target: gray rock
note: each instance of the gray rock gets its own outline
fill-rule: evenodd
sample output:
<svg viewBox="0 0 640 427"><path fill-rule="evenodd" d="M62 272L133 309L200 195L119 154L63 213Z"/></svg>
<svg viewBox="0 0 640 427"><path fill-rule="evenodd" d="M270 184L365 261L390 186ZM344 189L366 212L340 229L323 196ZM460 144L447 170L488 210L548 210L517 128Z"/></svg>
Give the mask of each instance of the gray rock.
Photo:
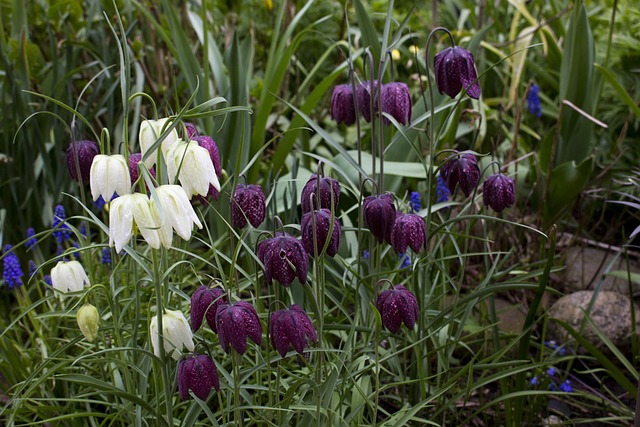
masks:
<svg viewBox="0 0 640 427"><path fill-rule="evenodd" d="M624 347L629 344L632 331L631 302L627 297L619 293L611 291L602 291L597 296L590 313L591 320L606 337L614 344L619 347ZM553 304L548 313L549 317L562 320L578 331L584 318L584 313L588 308L594 295L594 291L578 291L561 298ZM552 339L561 343L574 342L566 330L553 321L548 324L548 339ZM601 350L607 349L605 345L599 338L591 326L587 323L581 335ZM640 311L634 306L636 318L640 318Z"/></svg>
<svg viewBox="0 0 640 427"><path fill-rule="evenodd" d="M625 294L629 294L628 280L614 277L605 273L616 271L626 272L627 268L625 259L623 254L618 255L616 252L609 252L603 249L588 247L571 247L566 250L564 259L566 268L562 284L566 291L594 290L601 279L605 280L600 290L610 290ZM635 273L640 271L637 261L630 259L630 270ZM637 284L633 284L633 289L634 295L640 294L640 286Z"/></svg>

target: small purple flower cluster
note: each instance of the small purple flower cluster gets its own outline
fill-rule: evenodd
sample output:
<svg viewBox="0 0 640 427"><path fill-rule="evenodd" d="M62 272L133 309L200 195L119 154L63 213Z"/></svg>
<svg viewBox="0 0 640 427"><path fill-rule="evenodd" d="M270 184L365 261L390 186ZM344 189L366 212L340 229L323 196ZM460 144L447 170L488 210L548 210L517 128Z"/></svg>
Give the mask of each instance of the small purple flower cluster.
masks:
<svg viewBox="0 0 640 427"><path fill-rule="evenodd" d="M408 84L399 82L393 82L380 85L378 81L367 81L357 86L355 96L352 85L346 84L335 86L333 90L331 108L331 117L338 123L342 122L348 126L354 124L357 118L356 109L356 99L357 101L357 110L367 122L371 122L373 114L378 113L380 104L382 113L386 113L399 123L405 125L411 121L412 105ZM390 125L391 121L383 115L382 120L385 125Z"/></svg>

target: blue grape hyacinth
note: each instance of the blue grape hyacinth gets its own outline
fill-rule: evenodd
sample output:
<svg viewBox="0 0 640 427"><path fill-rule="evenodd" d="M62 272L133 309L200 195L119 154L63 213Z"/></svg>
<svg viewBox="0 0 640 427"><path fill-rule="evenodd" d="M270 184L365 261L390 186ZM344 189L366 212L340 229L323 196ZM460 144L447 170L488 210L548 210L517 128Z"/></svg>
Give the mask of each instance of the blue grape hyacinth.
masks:
<svg viewBox="0 0 640 427"><path fill-rule="evenodd" d="M62 205L58 205L55 207L52 225L54 237L59 244L69 239L71 232L69 226L65 223L66 217L65 211Z"/></svg>
<svg viewBox="0 0 640 427"><path fill-rule="evenodd" d="M21 278L24 274L21 268L19 259L17 255L13 252L11 252L12 248L11 244L6 244L3 250L5 254L3 266L3 276L6 283L10 290L17 286L22 286L23 283Z"/></svg>
<svg viewBox="0 0 640 427"><path fill-rule="evenodd" d="M421 197L419 192L411 192L410 199L410 205L413 212L419 212L422 208L421 201Z"/></svg>
<svg viewBox="0 0 640 427"><path fill-rule="evenodd" d="M539 95L539 87L537 84L533 84L530 89L527 98L527 108L529 112L537 117L542 117L541 102Z"/></svg>
<svg viewBox="0 0 640 427"><path fill-rule="evenodd" d="M35 246L37 245L38 241L36 237L35 238L35 233L34 228L31 227L27 229L26 238L27 236L27 241L25 242L25 246L27 250L29 250Z"/></svg>

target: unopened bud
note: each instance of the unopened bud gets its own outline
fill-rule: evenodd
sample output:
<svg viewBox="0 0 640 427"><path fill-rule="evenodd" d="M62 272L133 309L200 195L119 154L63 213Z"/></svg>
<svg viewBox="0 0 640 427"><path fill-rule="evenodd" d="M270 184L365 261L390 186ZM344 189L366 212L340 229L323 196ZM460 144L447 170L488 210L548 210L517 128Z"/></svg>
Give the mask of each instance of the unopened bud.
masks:
<svg viewBox="0 0 640 427"><path fill-rule="evenodd" d="M78 311L77 315L77 319L78 325L82 333L88 342L93 342L97 336L98 331L99 327L99 315L98 311L95 306L88 304L84 304Z"/></svg>

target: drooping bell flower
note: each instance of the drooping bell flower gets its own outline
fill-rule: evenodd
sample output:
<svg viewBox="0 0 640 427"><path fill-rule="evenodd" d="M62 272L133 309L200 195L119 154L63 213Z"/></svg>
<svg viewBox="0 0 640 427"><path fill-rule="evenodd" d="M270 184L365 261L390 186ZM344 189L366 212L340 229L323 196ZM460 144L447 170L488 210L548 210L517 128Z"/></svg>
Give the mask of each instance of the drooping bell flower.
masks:
<svg viewBox="0 0 640 427"><path fill-rule="evenodd" d="M231 226L238 228L244 228L248 222L255 228L259 227L264 220L266 215L266 203L264 193L261 186L252 184L238 184L230 200L231 212Z"/></svg>
<svg viewBox="0 0 640 427"><path fill-rule="evenodd" d="M453 154L449 157L442 166L440 170L441 175L448 187L450 192L453 193L458 183L465 196L469 197L479 182L481 173L475 155L467 152Z"/></svg>
<svg viewBox="0 0 640 427"><path fill-rule="evenodd" d="M63 293L81 291L85 285L90 284L89 279L81 264L77 261L73 260L68 262L60 261L51 269L51 280L53 288Z"/></svg>
<svg viewBox="0 0 640 427"><path fill-rule="evenodd" d="M458 46L447 48L437 54L434 59L435 77L437 86L440 93L444 93L453 98L455 98L462 89L466 89L466 93L472 98L479 99L481 92L475 68L473 55L468 51Z"/></svg>
<svg viewBox="0 0 640 427"><path fill-rule="evenodd" d="M147 196L140 193L122 195L112 202L109 213L109 246L115 247L117 253L121 252L122 248L128 243L133 235L133 230L134 220L144 238L151 247L155 249L159 248L161 244L160 235L160 216L156 206ZM165 229L164 238L165 242L167 238Z"/></svg>
<svg viewBox="0 0 640 427"><path fill-rule="evenodd" d="M494 211L499 212L513 205L515 201L515 183L513 179L501 173L498 173L487 178L483 185L483 200L485 205L493 209Z"/></svg>
<svg viewBox="0 0 640 427"><path fill-rule="evenodd" d="M392 82L382 85L381 92L382 111L392 116L395 120L403 125L405 125L411 121L412 106L408 85L406 83L396 82ZM391 124L390 120L383 116L383 123L387 125Z"/></svg>
<svg viewBox="0 0 640 427"><path fill-rule="evenodd" d="M195 137L199 136L199 132L196 125L195 124L190 122L185 122L187 123L184 123L186 129L187 137L186 139L190 140L195 138Z"/></svg>
<svg viewBox="0 0 640 427"><path fill-rule="evenodd" d="M6 244L3 249L5 255L3 259L3 277L7 286L11 290L15 287L22 286L22 278L24 276L18 256L12 251L12 247L10 244Z"/></svg>
<svg viewBox="0 0 640 427"><path fill-rule="evenodd" d="M258 245L257 254L265 269L265 280L270 284L274 278L286 288L292 283L295 277L298 277L299 281L304 284L307 280L308 268L308 256L302 243L297 239L285 232L278 232L275 237L261 241Z"/></svg>
<svg viewBox="0 0 640 427"><path fill-rule="evenodd" d="M66 159L67 165L70 175L73 180L85 183L90 180L90 170L95 156L99 154L99 150L98 146L94 141L86 140L83 140L72 142L66 150ZM77 151L78 163L76 167L76 153Z"/></svg>
<svg viewBox="0 0 640 427"><path fill-rule="evenodd" d="M313 324L304 310L299 306L295 304L289 307L289 309L271 312L269 328L271 340L273 346L284 359L290 346L300 355L304 355L304 349L309 346L309 342L317 345L317 334Z"/></svg>
<svg viewBox="0 0 640 427"><path fill-rule="evenodd" d="M162 316L162 327L163 345L165 352L177 361L180 357L181 351L185 348L192 353L195 349L192 332L185 317L181 311L177 310L167 310ZM152 316L150 324L150 333L152 348L156 356L160 358L158 319L156 315Z"/></svg>
<svg viewBox="0 0 640 427"><path fill-rule="evenodd" d="M212 185L216 190L220 191L220 186L215 169L208 150L194 141L178 140L165 151L169 181L173 183L178 180L189 197L197 194L201 196L206 197L209 191L209 186Z"/></svg>
<svg viewBox="0 0 640 427"><path fill-rule="evenodd" d="M194 225L201 229L202 225L197 215L189 202L189 199L183 187L176 185L163 185L156 188L157 197L161 207L164 218L163 227L168 227L173 230L183 239L187 241L191 238L192 230Z"/></svg>
<svg viewBox="0 0 640 427"><path fill-rule="evenodd" d="M301 221L301 239L304 247L308 254L318 256L322 251L327 243L326 254L332 257L336 255L340 244L341 230L341 226L337 217L333 216L333 226L330 237L329 232L332 222L331 220L332 214L329 209L320 209L304 214Z"/></svg>
<svg viewBox="0 0 640 427"><path fill-rule="evenodd" d="M122 155L102 155L100 154L95 156L90 171L90 184L93 201L97 201L100 196L106 201L110 201L115 193L120 196L131 193L131 179L127 159Z"/></svg>
<svg viewBox="0 0 640 427"><path fill-rule="evenodd" d="M230 350L229 345L242 356L246 351L246 344L247 338L251 338L256 344L260 345L262 340L262 328L255 308L245 301L239 301L230 304L224 303L219 305L216 314L216 318L218 333L220 344L225 352L229 353Z"/></svg>
<svg viewBox="0 0 640 427"><path fill-rule="evenodd" d="M402 285L396 285L391 289L385 290L378 295L377 308L381 315L383 326L393 333L398 333L402 323L412 330L419 316L418 305L415 295L408 290Z"/></svg>
<svg viewBox="0 0 640 427"><path fill-rule="evenodd" d="M200 147L206 148L208 152L214 167L218 181L222 178L222 174L221 161L219 151L217 146L214 140L209 136L204 135L200 136L194 136L190 139L197 142ZM213 200L217 200L220 194L219 189L215 188L211 183L207 195L207 197L213 198Z"/></svg>
<svg viewBox="0 0 640 427"><path fill-rule="evenodd" d="M218 372L214 362L207 354L194 354L187 355L187 356L179 362L177 374L178 389L182 400L186 400L189 395L189 390L192 390L195 396L202 400L206 400L208 397L212 388L219 392L220 389Z"/></svg>
<svg viewBox="0 0 640 427"><path fill-rule="evenodd" d="M409 246L415 253L419 253L426 245L427 240L426 235L426 228L424 219L418 215L412 213L406 214L401 212L397 212L395 222L391 234L391 244L398 254L403 254Z"/></svg>
<svg viewBox="0 0 640 427"><path fill-rule="evenodd" d="M380 195L373 195L369 196L364 199L362 209L365 225L371 232L380 244L384 241L390 242L391 233L396 216L396 210L394 205L393 198L388 192Z"/></svg>
<svg viewBox="0 0 640 427"><path fill-rule="evenodd" d="M340 193L340 186L337 180L330 177L322 176L318 179L318 174L312 174L310 178L305 185L301 194L301 204L303 215L311 211L311 210L323 208L335 210L338 204ZM319 198L319 207L318 204L318 196Z"/></svg>
<svg viewBox="0 0 640 427"><path fill-rule="evenodd" d="M204 318L214 333L218 333L216 321L217 308L222 304L227 304L227 299L223 290L219 288L211 288L203 285L198 288L191 298L191 307L190 316L192 331L197 332L200 328Z"/></svg>
<svg viewBox="0 0 640 427"><path fill-rule="evenodd" d="M140 126L138 138L143 158L151 148L158 140L162 134L164 129L168 128L171 124L169 122L170 118L164 118L157 120L143 120ZM179 139L176 129L174 127L167 135L161 144L161 153L166 156L166 151L171 146ZM157 149L149 153L149 155L144 162L147 167L150 170L157 161Z"/></svg>
<svg viewBox="0 0 640 427"><path fill-rule="evenodd" d="M331 110L331 117L338 123L342 122L347 126L354 124L356 120L356 114L355 110L353 89L351 84L342 84L334 87L332 95Z"/></svg>
<svg viewBox="0 0 640 427"><path fill-rule="evenodd" d="M100 317L97 308L90 304L85 304L78 310L76 318L79 328L87 341L92 342L96 339L99 328L99 321Z"/></svg>
<svg viewBox="0 0 640 427"><path fill-rule="evenodd" d="M373 91L376 89L381 90L377 80L374 80L372 85L370 79L357 86L356 93L359 111L367 122L371 122L372 106L373 101L373 113L377 112L377 91ZM375 92L376 98L371 97Z"/></svg>

